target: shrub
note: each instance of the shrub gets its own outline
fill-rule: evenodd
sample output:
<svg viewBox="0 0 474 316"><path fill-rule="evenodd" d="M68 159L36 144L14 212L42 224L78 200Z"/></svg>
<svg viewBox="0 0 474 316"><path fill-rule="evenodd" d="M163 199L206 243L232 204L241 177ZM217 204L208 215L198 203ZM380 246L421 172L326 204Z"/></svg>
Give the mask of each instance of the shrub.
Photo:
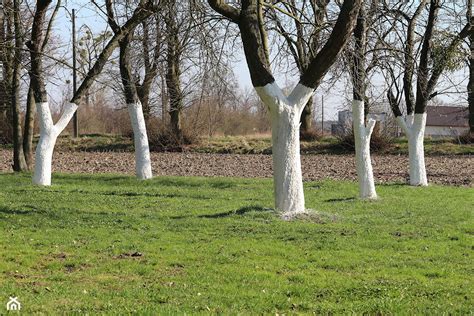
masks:
<svg viewBox="0 0 474 316"><path fill-rule="evenodd" d="M313 129L309 129L311 130L303 131L305 130L300 130L300 140L308 142L317 141L321 140L322 136L322 135L319 130Z"/></svg>
<svg viewBox="0 0 474 316"><path fill-rule="evenodd" d="M150 150L155 151L176 151L181 152L188 145L194 144L199 141L199 137L195 134L190 133L186 130L184 130L181 138L173 132L168 126L161 124L157 125L149 124L148 129L148 136L149 140Z"/></svg>
<svg viewBox="0 0 474 316"><path fill-rule="evenodd" d="M474 144L474 133L472 133L469 131L455 139L454 140L455 143L466 144Z"/></svg>
<svg viewBox="0 0 474 316"><path fill-rule="evenodd" d="M393 145L393 137L384 131L380 131L374 130L371 136L370 145L371 152L385 152L390 149ZM339 136L337 136L338 144L341 147L346 151L355 152L355 146L354 133L352 128L345 133Z"/></svg>

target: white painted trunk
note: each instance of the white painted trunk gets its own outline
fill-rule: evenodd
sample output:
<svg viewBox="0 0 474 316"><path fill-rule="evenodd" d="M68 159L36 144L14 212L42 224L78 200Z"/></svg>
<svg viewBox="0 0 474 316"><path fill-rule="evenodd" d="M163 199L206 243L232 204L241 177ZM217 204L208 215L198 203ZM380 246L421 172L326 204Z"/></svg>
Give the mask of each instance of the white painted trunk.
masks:
<svg viewBox="0 0 474 316"><path fill-rule="evenodd" d="M281 213L284 219L291 219L296 215L305 212L305 205L302 176L300 154L300 147L299 132L301 112L307 102L314 92L314 90L300 84L296 86L290 95L286 97L276 83L272 83L265 86L256 88L257 93L270 110L272 122L272 148L274 187L275 209Z"/></svg>
<svg viewBox="0 0 474 316"><path fill-rule="evenodd" d="M134 135L135 158L136 168L136 175L139 179L143 180L152 178L152 173L150 153L148 140L146 127L141 102L136 102L138 103L128 105L128 109L130 117Z"/></svg>
<svg viewBox="0 0 474 316"><path fill-rule="evenodd" d="M67 104L58 122L54 125L50 111L49 104L46 102L36 104L39 121L40 131L40 138L36 149L35 158L35 168L33 178L33 184L48 186L51 185L52 161L52 157L56 140L60 133L64 130L77 108L77 105L71 103Z"/></svg>
<svg viewBox="0 0 474 316"><path fill-rule="evenodd" d="M35 166L33 180L34 184L47 186L51 185L52 163L52 157L55 145L57 138L56 132L52 131L46 132L41 131L39 141L36 148L35 159Z"/></svg>
<svg viewBox="0 0 474 316"><path fill-rule="evenodd" d="M428 184L424 156L424 134L426 123L426 112L421 114L408 115L406 120L402 117L397 117L396 120L406 134L408 139L409 159L409 167L410 185L417 186L427 186Z"/></svg>
<svg viewBox="0 0 474 316"><path fill-rule="evenodd" d="M299 116L295 111L289 112L285 111L276 115L272 115L272 151L274 180L275 208L284 213L286 217L290 217L294 215L305 211L305 206L302 177L300 154L299 125Z"/></svg>
<svg viewBox="0 0 474 316"><path fill-rule="evenodd" d="M367 128L365 125L364 112L364 101L353 100L352 104L353 120L353 126L355 142L356 161L356 165L359 187L359 196L363 199L376 199L377 197L375 186L371 159L370 154L370 140L375 123L371 118L368 122Z"/></svg>
<svg viewBox="0 0 474 316"><path fill-rule="evenodd" d="M426 123L426 113L421 114L415 114L410 134L408 138L409 152L409 163L410 185L417 186L427 186L428 184L425 164L424 153L424 134Z"/></svg>

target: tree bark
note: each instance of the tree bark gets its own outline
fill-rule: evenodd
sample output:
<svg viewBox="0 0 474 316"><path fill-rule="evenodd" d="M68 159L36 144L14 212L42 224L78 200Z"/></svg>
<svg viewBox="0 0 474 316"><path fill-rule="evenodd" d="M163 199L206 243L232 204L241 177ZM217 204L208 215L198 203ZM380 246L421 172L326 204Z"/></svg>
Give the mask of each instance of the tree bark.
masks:
<svg viewBox="0 0 474 316"><path fill-rule="evenodd" d="M28 91L26 106L25 119L23 137L23 149L26 162L29 170L33 170L33 158L34 150L33 146L34 130L34 126L36 111L33 92L31 85L30 84Z"/></svg>
<svg viewBox="0 0 474 316"><path fill-rule="evenodd" d="M178 27L176 21L176 12L174 9L174 0L169 5L165 20L167 35L166 39L167 43L167 53L166 60L167 66L166 77L166 81L169 103L170 127L173 134L178 143L183 142L183 134L181 118L183 107L184 109L183 98L183 94L181 88L180 78L181 74L180 65L180 57L181 51L178 31Z"/></svg>
<svg viewBox="0 0 474 316"><path fill-rule="evenodd" d="M13 159L13 170L17 172L28 170L23 151L22 131L20 109L20 91L21 61L23 42L22 35L23 37L20 16L20 11L19 0L13 0L14 16L15 42L15 50L13 70L13 75L11 97L12 112L13 132L13 144L14 148Z"/></svg>
<svg viewBox="0 0 474 316"><path fill-rule="evenodd" d="M301 118L300 121L301 122L300 129L303 132L307 132L311 130L313 121L313 98L310 98L310 99L305 106L302 112Z"/></svg>
<svg viewBox="0 0 474 316"><path fill-rule="evenodd" d="M467 18L469 22L470 26L469 37L470 50L469 65L469 74L470 72L469 79L467 88L468 94L469 116L469 126L470 128L469 135L471 139L474 139L474 20L472 4L472 0L469 0L468 3Z"/></svg>

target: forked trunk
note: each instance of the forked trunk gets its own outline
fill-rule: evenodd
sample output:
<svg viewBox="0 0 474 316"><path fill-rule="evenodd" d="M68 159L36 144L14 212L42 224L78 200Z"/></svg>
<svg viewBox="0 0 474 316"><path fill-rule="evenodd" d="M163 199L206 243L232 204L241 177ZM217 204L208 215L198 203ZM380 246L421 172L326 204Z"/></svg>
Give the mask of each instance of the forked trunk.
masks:
<svg viewBox="0 0 474 316"><path fill-rule="evenodd" d="M47 186L51 185L52 156L57 138L62 131L64 130L77 108L77 105L70 103L67 105L57 124L53 124L52 116L51 115L48 102L37 103L37 108L40 130L40 139L36 148L35 161L35 167L33 179L34 184Z"/></svg>
<svg viewBox="0 0 474 316"><path fill-rule="evenodd" d="M301 84L297 85L290 95L286 97L280 88L274 82L263 87L256 87L256 91L261 99L270 111L272 123L272 148L273 168L275 209L282 213L283 219L290 219L297 215L305 212L305 206L301 166L300 155L300 141L299 137L301 112L308 99L313 95L314 90Z"/></svg>
<svg viewBox="0 0 474 316"><path fill-rule="evenodd" d="M141 103L139 102L128 104L128 109L132 125L134 137L135 154L136 170L136 175L138 178L143 180L152 178L152 173L150 153L145 121Z"/></svg>
<svg viewBox="0 0 474 316"><path fill-rule="evenodd" d="M371 118L368 122L367 126L365 125L364 114L364 101L353 100L352 106L353 118L353 126L355 143L356 163L359 187L359 196L363 199L376 199L377 197L374 181L372 166L370 155L370 140L375 123Z"/></svg>
<svg viewBox="0 0 474 316"><path fill-rule="evenodd" d="M403 116L396 117L397 122L405 133L408 139L409 159L409 167L410 185L415 186L427 186L428 184L424 156L424 134L426 123L426 113L422 113L420 114L414 114L407 115L406 122Z"/></svg>

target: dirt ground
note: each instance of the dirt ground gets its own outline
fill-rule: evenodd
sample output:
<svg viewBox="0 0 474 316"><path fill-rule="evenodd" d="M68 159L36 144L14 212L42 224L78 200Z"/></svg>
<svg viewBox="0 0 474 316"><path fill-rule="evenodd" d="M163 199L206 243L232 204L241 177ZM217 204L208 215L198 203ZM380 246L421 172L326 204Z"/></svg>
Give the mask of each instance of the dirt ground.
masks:
<svg viewBox="0 0 474 316"><path fill-rule="evenodd" d="M188 153L152 153L152 162L154 175L194 176L257 177L272 177L271 155L265 155L210 154ZM53 172L86 173L111 173L134 174L134 154L130 152L56 152L53 159ZM472 186L474 175L474 157L467 155L462 156L426 156L426 165L430 183L455 185ZM356 180L354 157L350 155L302 155L302 162L304 180L318 180L328 178L333 179ZM408 160L407 156L387 155L374 155L374 175L377 182L405 182L408 177ZM11 172L11 151L0 148L0 172Z"/></svg>

